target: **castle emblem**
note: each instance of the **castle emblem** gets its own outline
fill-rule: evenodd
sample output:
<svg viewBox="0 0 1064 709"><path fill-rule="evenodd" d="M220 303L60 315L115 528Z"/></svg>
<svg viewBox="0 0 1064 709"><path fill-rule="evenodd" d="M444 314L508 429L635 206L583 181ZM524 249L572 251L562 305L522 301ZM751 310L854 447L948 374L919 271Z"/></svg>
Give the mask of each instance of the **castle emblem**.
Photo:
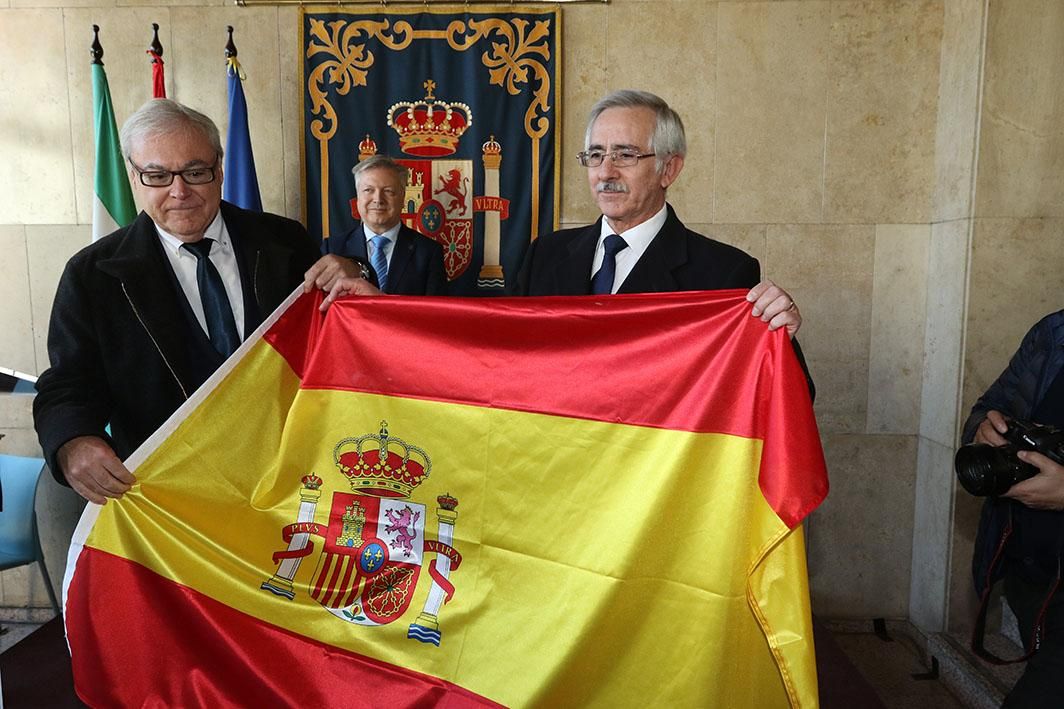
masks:
<svg viewBox="0 0 1064 709"><path fill-rule="evenodd" d="M326 522L316 521L324 480L312 473L301 478L297 520L281 530L287 549L272 554L277 570L260 588L291 601L304 586L297 587L296 578L303 561L315 551L314 536L322 539L314 571L305 583L306 592L335 617L359 626L382 626L397 621L407 613L428 554L434 555L426 569L432 585L424 607L408 628L408 637L439 646L441 638L438 614L456 590L449 576L461 563L461 555L452 547L458 500L449 494L438 497L436 539L426 538L426 505L410 500L416 489L429 475L432 463L426 451L391 436L383 420L378 433L343 439L333 449L333 459L350 492L333 492Z"/></svg>

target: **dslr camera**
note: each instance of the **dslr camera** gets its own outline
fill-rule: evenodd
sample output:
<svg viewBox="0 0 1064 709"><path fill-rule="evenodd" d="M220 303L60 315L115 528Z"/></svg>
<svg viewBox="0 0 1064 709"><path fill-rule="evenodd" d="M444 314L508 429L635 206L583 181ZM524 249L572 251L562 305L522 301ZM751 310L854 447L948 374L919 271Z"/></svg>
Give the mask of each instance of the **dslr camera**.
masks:
<svg viewBox="0 0 1064 709"><path fill-rule="evenodd" d="M1054 427L1016 419L1007 420L1008 428L1003 435L1007 444L998 447L976 443L963 446L957 451L955 458L955 468L959 481L966 491L975 496L1000 496L1016 483L1031 478L1038 472L1037 468L1018 459L1016 455L1019 451L1033 451L1041 453L1059 464L1064 465L1064 431Z"/></svg>

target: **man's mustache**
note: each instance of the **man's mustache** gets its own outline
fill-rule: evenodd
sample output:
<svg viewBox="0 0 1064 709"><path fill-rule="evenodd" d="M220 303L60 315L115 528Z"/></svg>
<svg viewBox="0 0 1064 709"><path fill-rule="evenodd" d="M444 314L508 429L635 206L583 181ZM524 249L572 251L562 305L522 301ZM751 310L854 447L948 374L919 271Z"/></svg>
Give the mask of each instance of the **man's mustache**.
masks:
<svg viewBox="0 0 1064 709"><path fill-rule="evenodd" d="M620 182L608 181L597 182L595 186L596 193L628 193L629 191L626 185Z"/></svg>

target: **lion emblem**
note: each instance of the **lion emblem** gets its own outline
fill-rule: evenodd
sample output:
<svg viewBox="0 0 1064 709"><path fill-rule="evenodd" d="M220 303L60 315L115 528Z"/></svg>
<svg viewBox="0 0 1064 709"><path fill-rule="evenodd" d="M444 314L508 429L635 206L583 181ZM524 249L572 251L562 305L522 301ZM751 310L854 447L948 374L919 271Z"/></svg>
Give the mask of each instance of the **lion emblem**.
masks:
<svg viewBox="0 0 1064 709"><path fill-rule="evenodd" d="M453 214L464 215L467 211L466 199L468 192L469 177L463 177L459 169L451 169L444 175L438 176L442 187L434 191L434 195L448 194L451 198L447 207L447 212Z"/></svg>
<svg viewBox="0 0 1064 709"><path fill-rule="evenodd" d="M416 536L415 524L420 516L420 512L415 512L409 506L405 506L400 514L388 509L385 514L390 524L385 527L385 533L396 534L390 543L392 548L402 550L404 556L409 557L413 549L413 542Z"/></svg>

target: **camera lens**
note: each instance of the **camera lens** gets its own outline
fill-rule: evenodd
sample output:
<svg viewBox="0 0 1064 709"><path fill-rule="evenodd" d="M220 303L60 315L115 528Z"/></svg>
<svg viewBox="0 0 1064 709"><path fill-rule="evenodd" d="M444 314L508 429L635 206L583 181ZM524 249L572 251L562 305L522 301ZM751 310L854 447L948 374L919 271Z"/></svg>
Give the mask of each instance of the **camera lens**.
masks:
<svg viewBox="0 0 1064 709"><path fill-rule="evenodd" d="M958 449L955 459L955 468L959 481L966 491L975 496L998 496L1005 493L1016 482L1031 477L1037 470L1015 457L1015 450L1010 446L995 447L985 444L970 444Z"/></svg>

